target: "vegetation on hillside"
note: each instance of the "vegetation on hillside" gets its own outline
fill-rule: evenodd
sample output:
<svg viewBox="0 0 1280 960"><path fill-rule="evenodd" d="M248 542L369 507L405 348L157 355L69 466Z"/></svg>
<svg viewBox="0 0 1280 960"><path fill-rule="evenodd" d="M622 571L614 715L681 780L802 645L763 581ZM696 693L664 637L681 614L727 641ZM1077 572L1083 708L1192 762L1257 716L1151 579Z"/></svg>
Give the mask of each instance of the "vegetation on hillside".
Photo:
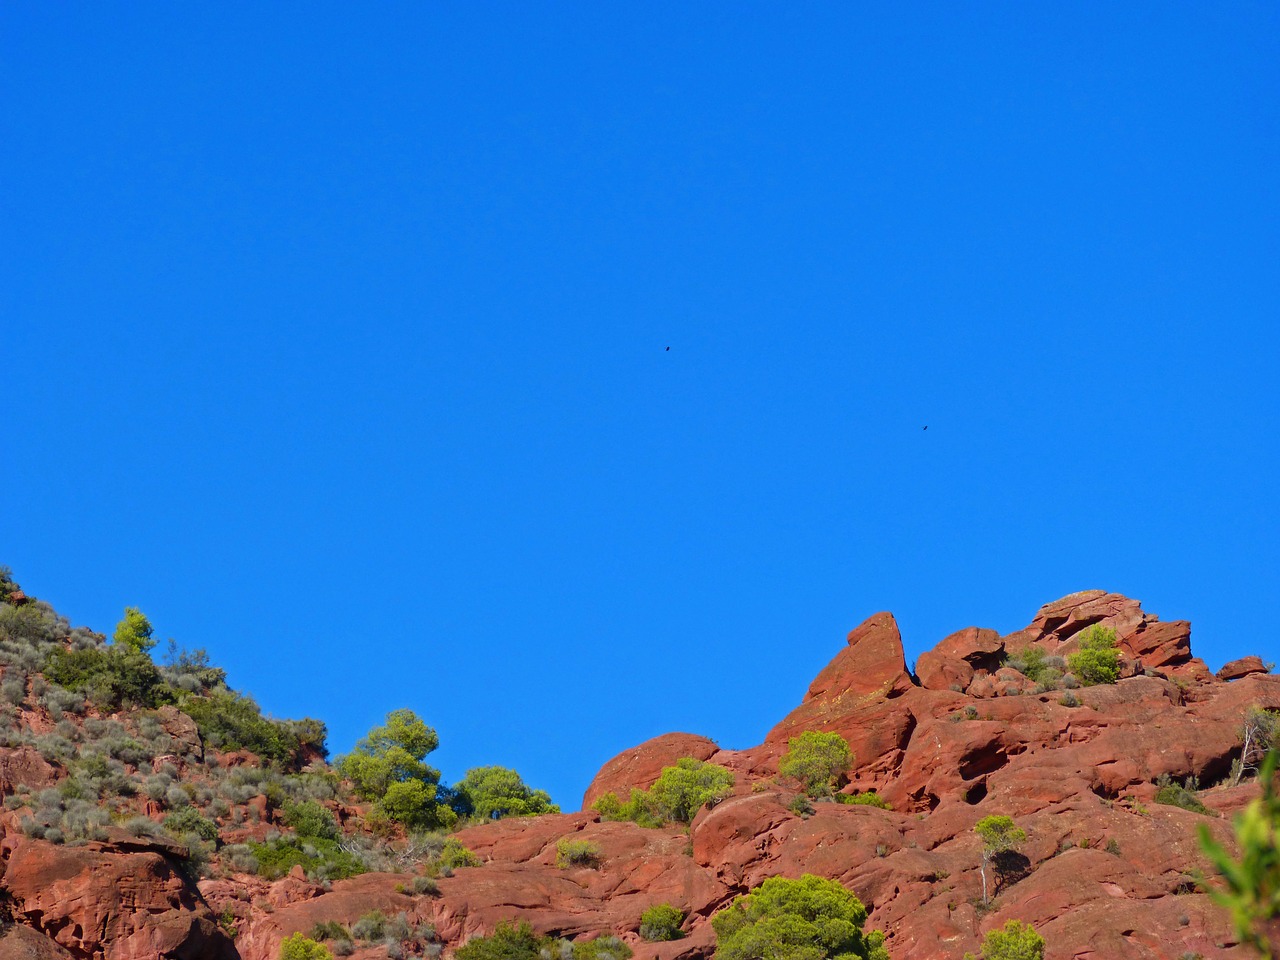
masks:
<svg viewBox="0 0 1280 960"><path fill-rule="evenodd" d="M1081 635L1078 651L1067 656L1067 664L1071 672L1085 686L1115 683L1120 675L1119 654L1115 630L1096 624Z"/></svg>
<svg viewBox="0 0 1280 960"><path fill-rule="evenodd" d="M192 870L208 875L252 872L273 879L297 867L320 883L372 870L416 870L425 893L435 878L480 861L442 830L470 822L558 811L547 794L526 785L517 772L496 766L476 767L451 791L424 759L438 744L437 734L410 710L395 710L332 767L326 761L326 729L319 720L278 720L265 715L251 697L232 688L204 650L185 651L170 639L161 660L152 659L158 645L152 623L140 609L127 606L110 642L100 633L73 627L48 604L25 595L8 569L0 566L0 747L31 746L60 773L56 787L35 791L21 785L4 801L28 835L61 844L105 839L113 832L170 838L186 846Z"/></svg>
<svg viewBox="0 0 1280 960"><path fill-rule="evenodd" d="M804 731L799 736L788 739L788 749L779 762L779 771L782 775L799 781L802 790L810 797L827 797L832 795L853 765L854 757L846 740L835 732Z"/></svg>
<svg viewBox="0 0 1280 960"><path fill-rule="evenodd" d="M747 894L736 898L730 906L712 917L712 926L716 936L715 960L826 960L831 957L846 960L890 960L881 931L862 932L868 912L858 897L837 882L806 873L799 879L771 877Z"/></svg>
<svg viewBox="0 0 1280 960"><path fill-rule="evenodd" d="M683 757L674 765L663 768L657 780L648 790L633 789L629 800L624 802L612 791L594 801L593 808L605 820L630 820L647 827L659 827L670 822L689 824L703 807L718 802L730 794L734 781L733 773L723 767L690 757Z"/></svg>

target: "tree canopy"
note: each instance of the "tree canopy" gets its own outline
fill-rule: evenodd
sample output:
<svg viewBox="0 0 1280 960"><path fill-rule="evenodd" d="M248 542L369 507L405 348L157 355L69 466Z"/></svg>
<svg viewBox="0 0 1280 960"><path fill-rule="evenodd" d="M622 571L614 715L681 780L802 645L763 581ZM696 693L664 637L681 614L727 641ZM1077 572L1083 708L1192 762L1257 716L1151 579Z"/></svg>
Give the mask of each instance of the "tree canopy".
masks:
<svg viewBox="0 0 1280 960"><path fill-rule="evenodd" d="M153 635L153 628L148 618L136 607L126 607L123 619L117 624L114 634L114 643L123 648L128 648L136 652L145 653L155 646L156 641Z"/></svg>
<svg viewBox="0 0 1280 960"><path fill-rule="evenodd" d="M1119 655L1115 630L1095 624L1081 637L1079 650L1067 657L1068 667L1081 683L1087 686L1091 685L1115 683L1119 676Z"/></svg>
<svg viewBox="0 0 1280 960"><path fill-rule="evenodd" d="M716 960L880 960L889 960L881 931L862 932L868 912L857 896L835 881L808 874L797 880L780 877L770 878L711 919L717 939Z"/></svg>
<svg viewBox="0 0 1280 960"><path fill-rule="evenodd" d="M788 752L780 759L779 772L783 775L798 780L806 793L811 797L830 796L852 765L854 758L847 741L836 732L803 731L798 737L790 738Z"/></svg>
<svg viewBox="0 0 1280 960"><path fill-rule="evenodd" d="M377 802L388 817L412 826L425 828L450 824L457 817L447 805L438 802L439 772L424 762L425 756L437 747L439 742L437 734L410 709L398 709L388 714L385 725L373 729L357 743L352 752L338 759L337 766L342 775L350 779L359 797Z"/></svg>
<svg viewBox="0 0 1280 960"><path fill-rule="evenodd" d="M494 765L474 768L467 771L465 777L454 785L455 809L462 814L469 814L485 819L497 819L507 816L528 816L560 812L559 807L551 802L548 792L529 788L516 770Z"/></svg>

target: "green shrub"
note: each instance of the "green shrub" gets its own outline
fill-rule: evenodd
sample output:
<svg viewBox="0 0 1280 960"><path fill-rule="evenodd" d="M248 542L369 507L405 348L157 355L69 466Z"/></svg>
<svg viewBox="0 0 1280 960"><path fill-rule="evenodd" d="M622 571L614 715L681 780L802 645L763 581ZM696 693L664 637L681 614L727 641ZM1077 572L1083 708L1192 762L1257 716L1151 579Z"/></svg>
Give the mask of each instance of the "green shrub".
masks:
<svg viewBox="0 0 1280 960"><path fill-rule="evenodd" d="M332 960L332 954L327 948L299 932L292 935L282 941L278 960Z"/></svg>
<svg viewBox="0 0 1280 960"><path fill-rule="evenodd" d="M301 743L290 722L272 720L264 717L255 701L250 697L225 689L217 689L205 696L187 695L182 698L180 708L195 721L203 738L214 747L221 750L247 750L266 760L286 763L293 762L297 757Z"/></svg>
<svg viewBox="0 0 1280 960"><path fill-rule="evenodd" d="M1041 647L1030 646L1006 661L1004 665L1020 672L1037 684L1047 689L1053 689L1063 677L1062 670L1066 665L1062 657L1047 655Z"/></svg>
<svg viewBox="0 0 1280 960"><path fill-rule="evenodd" d="M844 794L836 794L835 799L842 804L855 805L867 805L887 810L892 810L891 804L878 795L873 789L852 795Z"/></svg>
<svg viewBox="0 0 1280 960"><path fill-rule="evenodd" d="M427 876L415 876L411 884L397 884L397 892L408 895L420 895L438 896L440 892L439 885L434 878Z"/></svg>
<svg viewBox="0 0 1280 960"><path fill-rule="evenodd" d="M352 937L357 940L372 941L382 939L387 922L386 916L380 911L374 910L363 915L352 925L351 932Z"/></svg>
<svg viewBox="0 0 1280 960"><path fill-rule="evenodd" d="M688 824L702 807L722 799L729 794L734 781L733 774L725 768L689 757L678 759L674 766L665 767L649 791L633 789L630 800L624 804L615 793L610 792L597 799L591 807L605 820L629 820L646 827L658 827L672 821Z"/></svg>
<svg viewBox="0 0 1280 960"><path fill-rule="evenodd" d="M681 939L684 935L681 926L685 916L684 912L669 904L664 903L650 907L642 913L639 934L645 940L651 942L671 941Z"/></svg>
<svg viewBox="0 0 1280 960"><path fill-rule="evenodd" d="M560 808L552 803L547 792L529 788L516 771L499 766L485 766L468 770L464 778L454 785L455 802L454 808L460 815L472 815L485 820L513 816L530 816L560 812Z"/></svg>
<svg viewBox="0 0 1280 960"><path fill-rule="evenodd" d="M314 880L330 880L343 879L365 872L365 865L359 857L340 848L334 840L319 838L301 838L294 836L282 836L260 843L250 842L248 846L257 865L257 873L268 879L278 879L295 866L301 866L308 877Z"/></svg>
<svg viewBox="0 0 1280 960"><path fill-rule="evenodd" d="M1009 920L1002 929L989 931L984 938L980 960L1043 960L1045 947L1045 942L1032 927L1017 920ZM965 953L965 960L975 960L973 954Z"/></svg>
<svg viewBox="0 0 1280 960"><path fill-rule="evenodd" d="M733 774L725 768L689 757L677 761L676 765L664 768L659 777L648 792L657 815L667 820L688 824L704 806L722 799L729 794L734 782Z"/></svg>
<svg viewBox="0 0 1280 960"><path fill-rule="evenodd" d="M606 821L632 821L643 827L654 828L662 827L666 822L664 818L658 814L648 791L633 788L629 800L625 803L613 792L606 793L595 801L591 807Z"/></svg>
<svg viewBox="0 0 1280 960"><path fill-rule="evenodd" d="M1115 630L1095 624L1081 636L1078 652L1068 655L1067 663L1072 673L1085 685L1111 684L1117 681L1119 674L1119 655Z"/></svg>
<svg viewBox="0 0 1280 960"><path fill-rule="evenodd" d="M601 861L602 851L598 844L588 840L563 838L557 844L557 866L563 869L574 867L598 867Z"/></svg>
<svg viewBox="0 0 1280 960"><path fill-rule="evenodd" d="M330 920L316 923L310 932L309 937L316 941L335 940L333 941L349 940L351 936L350 931L339 922Z"/></svg>
<svg viewBox="0 0 1280 960"><path fill-rule="evenodd" d="M814 797L831 795L841 779L845 777L854 760L847 741L837 733L831 732L804 731L800 735L789 740L787 753L780 760L779 771L782 775L798 780L805 792Z"/></svg>
<svg viewBox="0 0 1280 960"><path fill-rule="evenodd" d="M201 815L197 809L191 806L187 806L182 809L165 817L163 823L165 830L177 837L192 835L203 841L216 841L218 837L218 827L214 821Z"/></svg>
<svg viewBox="0 0 1280 960"><path fill-rule="evenodd" d="M540 951L550 938L539 937L527 922L522 921L518 924L500 921L492 935L474 937L455 951L455 960L540 960Z"/></svg>
<svg viewBox="0 0 1280 960"><path fill-rule="evenodd" d="M1163 774L1155 781L1158 788L1155 798L1155 803L1174 806L1203 815L1211 815L1211 811L1199 800L1194 791L1194 784L1190 780L1186 786L1174 783L1167 774Z"/></svg>
<svg viewBox="0 0 1280 960"><path fill-rule="evenodd" d="M470 850L455 838L448 838L444 843L438 859L438 866L451 870L463 867L474 867L482 865L480 859Z"/></svg>
<svg viewBox="0 0 1280 960"><path fill-rule="evenodd" d="M74 649L57 646L50 651L43 667L44 677L58 685L87 695L103 708L118 709L128 706L153 708L173 700L172 692L161 676L160 672L147 655L128 646Z"/></svg>
<svg viewBox="0 0 1280 960"><path fill-rule="evenodd" d="M513 923L504 921L499 923L493 934L489 936L474 937L456 951L456 960L541 960L552 957L576 960L628 960L632 955L630 948L616 937L608 935L574 943L536 934L527 922Z"/></svg>
<svg viewBox="0 0 1280 960"><path fill-rule="evenodd" d="M867 912L860 900L837 882L807 874L796 880L773 876L746 895L737 897L731 906L712 917L712 926L717 938L716 960L821 960L838 956L842 960L889 960L882 931L862 932Z"/></svg>
<svg viewBox="0 0 1280 960"><path fill-rule="evenodd" d="M813 815L815 811L814 807L808 796L802 793L797 795L788 803L787 808L791 813L802 818L806 818Z"/></svg>
<svg viewBox="0 0 1280 960"><path fill-rule="evenodd" d="M301 802L286 802L283 806L282 812L284 823L294 829L300 837L315 837L336 840L339 836L339 830L333 814L318 802L309 800Z"/></svg>
<svg viewBox="0 0 1280 960"><path fill-rule="evenodd" d="M628 960L633 955L633 951L622 941L618 937L611 935L602 935L586 941L572 942L572 954L573 960Z"/></svg>

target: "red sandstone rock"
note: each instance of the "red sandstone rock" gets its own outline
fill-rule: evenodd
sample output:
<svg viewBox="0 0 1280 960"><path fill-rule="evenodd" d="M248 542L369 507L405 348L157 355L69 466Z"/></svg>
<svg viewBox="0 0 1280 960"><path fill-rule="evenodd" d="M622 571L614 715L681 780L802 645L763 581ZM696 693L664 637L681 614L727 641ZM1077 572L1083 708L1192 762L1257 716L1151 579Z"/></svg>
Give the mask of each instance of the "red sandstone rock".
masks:
<svg viewBox="0 0 1280 960"><path fill-rule="evenodd" d="M673 733L656 737L618 755L604 765L588 787L583 797L583 810L588 809L595 800L609 792L614 792L625 800L633 788L646 789L656 781L664 767L671 766L684 756L706 761L720 749L713 741L701 736L681 733Z"/></svg>
<svg viewBox="0 0 1280 960"><path fill-rule="evenodd" d="M72 954L52 940L42 935L30 927L20 926L11 926L0 935L0 960L75 960Z"/></svg>
<svg viewBox="0 0 1280 960"><path fill-rule="evenodd" d="M22 837L16 839L9 854L3 880L4 892L12 899L14 917L47 936L76 956L90 956L104 951L107 960L153 960L158 957L174 957L183 960L234 958L236 953L197 890L177 867L170 847L141 840L89 844L78 847L61 846Z"/></svg>
<svg viewBox="0 0 1280 960"><path fill-rule="evenodd" d="M42 789L52 784L56 779L55 770L40 754L34 747L22 746L15 749L0 749L0 794L7 795L14 792L18 786L25 786L33 790Z"/></svg>
<svg viewBox="0 0 1280 960"><path fill-rule="evenodd" d="M1227 663L1217 672L1216 677L1224 681L1236 680L1252 674L1259 673L1265 674L1270 672L1266 664L1257 655L1251 655Z"/></svg>
<svg viewBox="0 0 1280 960"><path fill-rule="evenodd" d="M992 673L998 666L1005 647L995 631L974 627L970 627L947 636L933 649L921 654L916 663L916 672L922 686L928 689L963 691L973 679L977 669Z"/></svg>

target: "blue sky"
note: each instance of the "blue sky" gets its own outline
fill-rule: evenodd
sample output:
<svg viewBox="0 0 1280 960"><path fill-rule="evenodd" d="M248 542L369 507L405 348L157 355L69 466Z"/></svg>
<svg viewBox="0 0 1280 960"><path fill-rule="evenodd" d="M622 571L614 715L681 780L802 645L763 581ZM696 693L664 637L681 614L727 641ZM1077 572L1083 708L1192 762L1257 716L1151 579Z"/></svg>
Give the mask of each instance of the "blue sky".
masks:
<svg viewBox="0 0 1280 960"><path fill-rule="evenodd" d="M898 615L910 657L970 623L1016 630L1045 602L1084 587L1126 592L1166 619L1192 619L1195 650L1213 665L1249 652L1280 660L1269 613L1280 603L1276 362L1280 354L1280 13L1273 4L895 5L532 4L227 5L6 3L0 13L0 362L5 430L0 475L0 563L78 622L109 632L127 603L142 607L160 636L205 649L273 715L322 717L338 753L393 708L411 706L439 731L446 780L484 762L513 766L571 810L597 767L620 750L664 731L687 730L748 747L795 703L853 625L882 608Z"/></svg>

